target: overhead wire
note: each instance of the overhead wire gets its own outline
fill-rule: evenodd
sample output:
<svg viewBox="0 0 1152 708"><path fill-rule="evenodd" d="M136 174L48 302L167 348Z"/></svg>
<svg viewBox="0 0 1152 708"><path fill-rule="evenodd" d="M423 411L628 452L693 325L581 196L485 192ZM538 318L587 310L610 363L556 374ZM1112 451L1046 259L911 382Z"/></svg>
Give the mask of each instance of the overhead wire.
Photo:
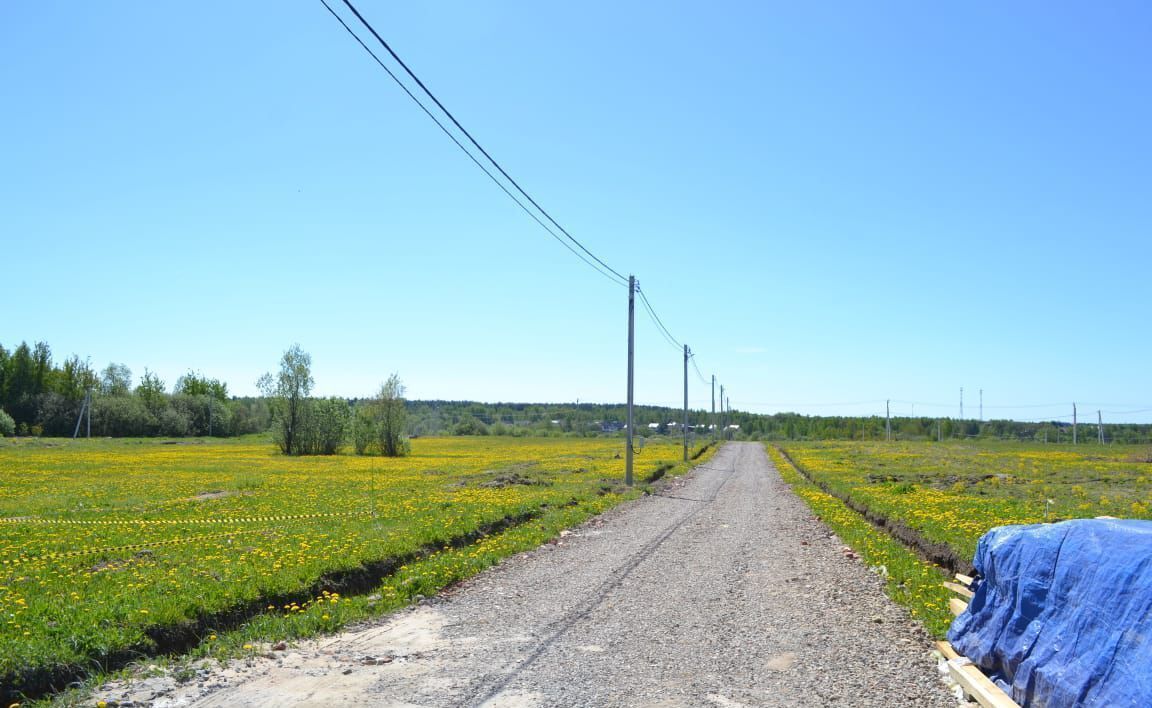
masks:
<svg viewBox="0 0 1152 708"><path fill-rule="evenodd" d="M477 140L427 86L349 0L342 0L344 4L408 76L467 140L487 161L543 218L537 215L469 149L361 38L325 0L320 0L324 7L404 92L477 167L544 230L583 262L614 283L625 286L630 280L600 258L577 239L531 196ZM679 350L685 347L670 332L637 282L636 289L649 316L665 340ZM693 360L693 365L701 382L705 384L709 383Z"/></svg>
<svg viewBox="0 0 1152 708"><path fill-rule="evenodd" d="M610 274L622 284L626 284L628 279L597 256L570 233L537 202L483 147L443 104L362 15L349 0L342 0L346 6L404 70L408 75L468 140L496 169L514 188L573 244L599 265L598 270L606 275ZM447 130L431 113L367 47L329 6L325 0L320 0L325 6L373 57L405 91L448 134ZM470 158L479 164L475 157L465 149ZM464 149L462 145L449 133L458 146ZM550 231L554 237L558 237Z"/></svg>
<svg viewBox="0 0 1152 708"><path fill-rule="evenodd" d="M531 218L559 243L592 268L616 284L624 284L589 260L556 233L525 205L449 131L447 127L421 102L395 74L363 41L328 4L325 0L319 0L341 25L393 80L424 112L457 147L480 169L511 199Z"/></svg>
<svg viewBox="0 0 1152 708"><path fill-rule="evenodd" d="M683 345L674 337L656 313L654 308L648 299L642 288L637 283L636 290L640 297L651 318L660 331L671 344L678 349L682 349Z"/></svg>

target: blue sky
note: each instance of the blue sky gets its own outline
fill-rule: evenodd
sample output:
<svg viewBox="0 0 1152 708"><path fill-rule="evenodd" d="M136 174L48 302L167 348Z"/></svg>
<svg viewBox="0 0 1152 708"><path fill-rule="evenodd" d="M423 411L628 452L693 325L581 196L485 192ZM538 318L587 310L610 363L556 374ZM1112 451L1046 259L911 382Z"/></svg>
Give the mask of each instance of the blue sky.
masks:
<svg viewBox="0 0 1152 708"><path fill-rule="evenodd" d="M635 274L670 331L696 351L699 369L724 383L736 408L766 412L881 414L888 398L898 414L956 415L963 386L966 413L974 416L982 388L986 417L1047 418L1104 409L1106 420L1152 421L1148 319L1152 254L1152 7L1145 3L605 3L389 3L360 0L360 10L483 145L574 235L618 271ZM7 3L0 12L0 213L1 345L46 340L58 359L71 354L156 371L170 384L189 367L223 379L243 395L294 341L312 354L318 393L366 396L394 370L415 398L544 401L622 401L625 387L626 292L573 258L492 185L358 47L319 2L208 3ZM681 400L681 358L638 308L637 401L675 405ZM692 406L709 407L709 390L691 375Z"/></svg>

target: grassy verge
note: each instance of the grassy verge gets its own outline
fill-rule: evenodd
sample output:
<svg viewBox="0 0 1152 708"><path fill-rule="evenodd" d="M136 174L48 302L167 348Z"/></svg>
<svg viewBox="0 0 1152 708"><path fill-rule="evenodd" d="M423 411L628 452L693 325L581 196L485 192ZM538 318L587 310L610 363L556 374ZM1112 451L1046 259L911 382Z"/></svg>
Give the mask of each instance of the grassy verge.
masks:
<svg viewBox="0 0 1152 708"><path fill-rule="evenodd" d="M944 637L952 618L947 606L951 593L940 584L949 578L941 568L923 560L903 544L878 529L862 516L848 507L840 500L823 491L800 474L775 446L769 446L768 451L782 477L822 521L859 554L865 563L886 578L886 592L895 601L908 608L913 617L922 622L929 632L938 637Z"/></svg>

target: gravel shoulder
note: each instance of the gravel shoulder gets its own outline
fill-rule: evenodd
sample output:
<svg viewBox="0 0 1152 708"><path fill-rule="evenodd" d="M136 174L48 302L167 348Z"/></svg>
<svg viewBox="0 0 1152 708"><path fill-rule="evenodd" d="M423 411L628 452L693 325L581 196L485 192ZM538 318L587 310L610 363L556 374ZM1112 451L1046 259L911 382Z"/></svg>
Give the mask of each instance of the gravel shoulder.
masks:
<svg viewBox="0 0 1152 708"><path fill-rule="evenodd" d="M534 551L517 556L431 600L367 626L241 662L179 686L162 679L104 687L96 698L164 706L814 706L956 706L956 701L939 679L927 634L882 593L882 581L859 562L844 555L841 543L784 484L759 443L728 443L709 462L652 495L621 506Z"/></svg>

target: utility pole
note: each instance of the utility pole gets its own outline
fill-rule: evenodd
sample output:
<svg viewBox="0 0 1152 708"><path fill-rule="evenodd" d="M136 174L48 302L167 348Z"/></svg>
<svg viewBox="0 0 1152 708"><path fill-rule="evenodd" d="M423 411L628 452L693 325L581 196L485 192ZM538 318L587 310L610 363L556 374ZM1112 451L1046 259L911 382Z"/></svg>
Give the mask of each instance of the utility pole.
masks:
<svg viewBox="0 0 1152 708"><path fill-rule="evenodd" d="M91 418L90 414L91 406L91 396L92 390L88 389L84 398L82 404L74 431L73 439L77 438L82 423L85 419L85 415L87 412L87 437L90 438L91 424Z"/></svg>
<svg viewBox="0 0 1152 708"><path fill-rule="evenodd" d="M729 397L725 399L725 408L726 412L730 414L731 410L730 401L730 397Z"/></svg>
<svg viewBox="0 0 1152 708"><path fill-rule="evenodd" d="M982 422L983 420L983 415L982 392L982 388L979 391L979 421Z"/></svg>
<svg viewBox="0 0 1152 708"><path fill-rule="evenodd" d="M711 408L712 414L711 418L712 430L712 436L715 441L717 430L716 423L716 398L715 396L716 380L714 373L711 378L712 379L711 402Z"/></svg>
<svg viewBox="0 0 1152 708"><path fill-rule="evenodd" d="M959 421L963 421L964 417L963 406L963 386L960 389L960 400Z"/></svg>
<svg viewBox="0 0 1152 708"><path fill-rule="evenodd" d="M627 373L627 422L625 483L628 487L633 485L633 444L634 426L633 403L634 379L634 323L635 301L635 277L630 274L629 279L628 314L628 350Z"/></svg>
<svg viewBox="0 0 1152 708"><path fill-rule="evenodd" d="M1100 410L1098 410L1098 433L1099 441L1100 445L1104 445L1104 434L1102 424L1102 415Z"/></svg>
<svg viewBox="0 0 1152 708"><path fill-rule="evenodd" d="M1073 439L1072 444L1076 445L1078 440L1077 437L1077 411L1075 402L1073 402Z"/></svg>
<svg viewBox="0 0 1152 708"><path fill-rule="evenodd" d="M886 400L886 439L889 443L891 440L891 432L890 409L890 400Z"/></svg>
<svg viewBox="0 0 1152 708"><path fill-rule="evenodd" d="M725 439L726 433L725 421L726 421L724 402L725 398L724 393L724 386L720 385L720 425L719 430L721 435L721 439Z"/></svg>
<svg viewBox="0 0 1152 708"><path fill-rule="evenodd" d="M683 436L683 461L688 462L688 365L690 353L688 345L684 344L684 372L683 376L684 388L684 407L682 424Z"/></svg>

